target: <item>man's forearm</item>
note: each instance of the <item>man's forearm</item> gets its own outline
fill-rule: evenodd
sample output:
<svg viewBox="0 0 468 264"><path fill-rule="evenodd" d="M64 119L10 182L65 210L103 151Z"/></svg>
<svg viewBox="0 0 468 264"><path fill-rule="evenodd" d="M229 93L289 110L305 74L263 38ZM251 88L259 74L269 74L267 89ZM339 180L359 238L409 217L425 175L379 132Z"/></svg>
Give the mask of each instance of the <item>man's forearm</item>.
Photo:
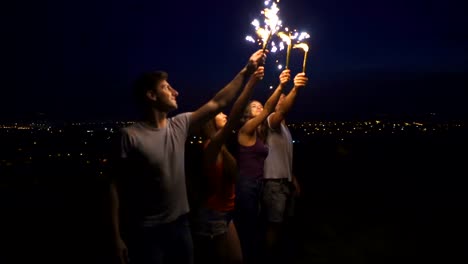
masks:
<svg viewBox="0 0 468 264"><path fill-rule="evenodd" d="M212 100L217 104L219 108L223 108L227 106L234 98L237 94L243 85L247 77L251 75L251 73L247 66L246 66L235 76L233 80L227 84L224 88L217 93Z"/></svg>
<svg viewBox="0 0 468 264"><path fill-rule="evenodd" d="M273 112L276 105L282 93L282 91L284 87L284 85L280 84L274 92L269 98L266 102L264 108L265 109L269 112Z"/></svg>
<svg viewBox="0 0 468 264"><path fill-rule="evenodd" d="M285 114L289 112L292 107L297 96L298 89L295 87L292 88L292 89L284 99L283 103L280 105L279 110L281 113Z"/></svg>

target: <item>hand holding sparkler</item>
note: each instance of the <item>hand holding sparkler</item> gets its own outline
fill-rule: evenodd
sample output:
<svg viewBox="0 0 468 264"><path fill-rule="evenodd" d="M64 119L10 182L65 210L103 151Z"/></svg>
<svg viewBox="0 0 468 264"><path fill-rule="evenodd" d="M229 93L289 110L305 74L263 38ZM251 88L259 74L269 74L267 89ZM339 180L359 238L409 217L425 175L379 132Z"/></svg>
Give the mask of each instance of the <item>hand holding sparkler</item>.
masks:
<svg viewBox="0 0 468 264"><path fill-rule="evenodd" d="M294 79L294 87L297 88L304 87L306 86L308 81L308 77L306 76L304 72L297 74Z"/></svg>
<svg viewBox="0 0 468 264"><path fill-rule="evenodd" d="M284 87L286 84L287 83L290 81L291 77L290 70L288 69L286 69L282 71L279 77L280 83L280 85Z"/></svg>
<svg viewBox="0 0 468 264"><path fill-rule="evenodd" d="M252 74L252 78L255 78L258 82L258 80L262 80L264 77L265 71L263 70L265 70L263 66L259 66L256 71Z"/></svg>
<svg viewBox="0 0 468 264"><path fill-rule="evenodd" d="M254 73L260 65L264 65L266 58L266 54L269 52L266 50L261 49L252 54L247 65L247 73L250 74Z"/></svg>

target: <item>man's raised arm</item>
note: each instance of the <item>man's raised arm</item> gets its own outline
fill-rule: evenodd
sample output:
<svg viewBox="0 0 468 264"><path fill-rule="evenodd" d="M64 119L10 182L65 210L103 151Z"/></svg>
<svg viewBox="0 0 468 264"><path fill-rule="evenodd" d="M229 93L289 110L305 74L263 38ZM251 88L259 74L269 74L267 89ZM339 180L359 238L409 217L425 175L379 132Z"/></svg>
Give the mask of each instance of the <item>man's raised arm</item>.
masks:
<svg viewBox="0 0 468 264"><path fill-rule="evenodd" d="M280 105L278 109L269 117L269 126L273 129L277 129L285 118L286 114L289 112L293 105L297 96L298 89L307 85L308 79L305 75L305 73L300 73L295 76L294 81L294 86L288 94L284 99L284 100Z"/></svg>
<svg viewBox="0 0 468 264"><path fill-rule="evenodd" d="M264 69L261 65L250 78L243 90L235 102L231 110L225 126L221 129L211 138L210 142L206 148L206 156L208 161L212 162L216 159L218 154L221 149L227 138L237 126L241 123L241 119L243 115L244 111L253 92L255 86L259 81L263 79L264 73Z"/></svg>
<svg viewBox="0 0 468 264"><path fill-rule="evenodd" d="M266 55L263 50L259 50L251 56L247 65L221 90L208 102L192 113L190 120L190 124L191 128L198 125L202 124L212 118L217 114L231 102L235 97L243 85L245 80L256 70L259 65L263 64L266 57Z"/></svg>

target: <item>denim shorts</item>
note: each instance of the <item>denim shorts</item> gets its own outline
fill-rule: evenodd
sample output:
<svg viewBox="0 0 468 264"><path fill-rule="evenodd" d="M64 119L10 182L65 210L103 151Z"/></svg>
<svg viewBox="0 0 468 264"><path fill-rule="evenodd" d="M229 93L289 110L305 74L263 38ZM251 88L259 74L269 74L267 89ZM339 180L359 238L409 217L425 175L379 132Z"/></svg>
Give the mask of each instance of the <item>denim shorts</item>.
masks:
<svg viewBox="0 0 468 264"><path fill-rule="evenodd" d="M229 225L233 218L233 212L231 211L224 212L211 209L207 208L200 208L197 212L195 218L193 222L193 231L195 235L198 235L212 238L216 236L224 234L228 232Z"/></svg>
<svg viewBox="0 0 468 264"><path fill-rule="evenodd" d="M263 208L268 221L271 222L280 223L284 221L286 217L293 215L294 208L293 185L285 179L267 179L264 181L263 198L262 196L263 204Z"/></svg>

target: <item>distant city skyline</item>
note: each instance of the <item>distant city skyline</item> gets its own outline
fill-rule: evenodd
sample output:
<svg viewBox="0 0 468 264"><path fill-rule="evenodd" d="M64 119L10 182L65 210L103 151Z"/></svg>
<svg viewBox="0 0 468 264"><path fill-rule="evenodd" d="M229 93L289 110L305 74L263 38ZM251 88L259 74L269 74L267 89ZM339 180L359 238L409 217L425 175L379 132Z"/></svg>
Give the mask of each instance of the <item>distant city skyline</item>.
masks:
<svg viewBox="0 0 468 264"><path fill-rule="evenodd" d="M414 121L422 121L420 120L439 122L468 122L467 114L452 114L433 112L409 113L375 113L338 113L312 114L308 116L304 115L296 116L289 116L288 120L295 123L300 122L319 122L323 121L330 122L337 122L344 121L348 122L355 121L377 120ZM114 118L104 117L100 118L96 117L85 117L71 118L67 117L63 118L55 115L48 115L45 113L24 113L26 114L12 116L4 118L0 118L0 124L9 124L16 123L20 124L41 123L52 123L61 124L105 122L105 123L120 122L125 123L138 121L138 118L121 116ZM175 115L180 111L172 113Z"/></svg>

